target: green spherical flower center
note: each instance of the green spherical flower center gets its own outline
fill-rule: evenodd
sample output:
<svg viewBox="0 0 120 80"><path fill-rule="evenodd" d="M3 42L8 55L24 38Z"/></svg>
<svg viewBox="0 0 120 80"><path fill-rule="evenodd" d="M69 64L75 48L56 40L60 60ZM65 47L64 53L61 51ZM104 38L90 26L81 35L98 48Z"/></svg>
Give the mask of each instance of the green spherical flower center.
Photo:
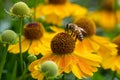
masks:
<svg viewBox="0 0 120 80"><path fill-rule="evenodd" d="M30 14L30 9L27 5L26 3L22 2L19 2L15 3L11 9L10 8L10 13L11 11L12 15L22 17L31 15Z"/></svg>
<svg viewBox="0 0 120 80"><path fill-rule="evenodd" d="M35 55L31 54L30 53L27 57L27 58L29 62L32 62L38 59L37 58Z"/></svg>
<svg viewBox="0 0 120 80"><path fill-rule="evenodd" d="M55 77L57 75L58 71L58 66L52 61L45 61L41 66L40 70L44 75L45 76L49 78L50 77Z"/></svg>
<svg viewBox="0 0 120 80"><path fill-rule="evenodd" d="M1 34L1 38L3 42L10 44L14 44L16 41L17 35L14 31L10 30L6 30Z"/></svg>
<svg viewBox="0 0 120 80"><path fill-rule="evenodd" d="M43 36L43 31L42 24L34 22L32 23L28 23L30 24L25 25L24 32L24 36L28 39L32 40L39 39Z"/></svg>
<svg viewBox="0 0 120 80"><path fill-rule="evenodd" d="M69 34L62 32L63 33L59 33L52 39L51 44L51 48L54 54L61 55L69 54L73 52L75 47L75 41Z"/></svg>
<svg viewBox="0 0 120 80"><path fill-rule="evenodd" d="M75 22L75 23L77 26L83 28L81 29L85 29L83 30L87 32L85 34L84 32L82 33L84 37L91 36L95 34L96 32L96 28L95 23L91 20L87 18L80 18L80 19Z"/></svg>
<svg viewBox="0 0 120 80"><path fill-rule="evenodd" d="M68 1L66 0L49 0L49 4L55 4L56 5L60 4L64 4Z"/></svg>

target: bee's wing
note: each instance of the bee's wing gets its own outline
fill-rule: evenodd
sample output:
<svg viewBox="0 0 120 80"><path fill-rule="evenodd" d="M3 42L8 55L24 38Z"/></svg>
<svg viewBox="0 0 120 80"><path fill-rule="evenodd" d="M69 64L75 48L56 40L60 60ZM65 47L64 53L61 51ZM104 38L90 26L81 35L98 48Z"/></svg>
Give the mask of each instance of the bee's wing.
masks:
<svg viewBox="0 0 120 80"><path fill-rule="evenodd" d="M82 32L87 33L83 28L79 27L79 28Z"/></svg>

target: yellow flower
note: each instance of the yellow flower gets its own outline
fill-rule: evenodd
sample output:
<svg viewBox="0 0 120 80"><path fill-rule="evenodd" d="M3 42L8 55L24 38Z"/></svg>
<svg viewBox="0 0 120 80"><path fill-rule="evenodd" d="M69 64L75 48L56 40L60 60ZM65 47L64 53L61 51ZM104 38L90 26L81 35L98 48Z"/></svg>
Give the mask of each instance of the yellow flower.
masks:
<svg viewBox="0 0 120 80"><path fill-rule="evenodd" d="M75 20L76 20L87 15L88 11L87 8L81 6L76 4L70 3L68 4L68 8L71 13L72 18Z"/></svg>
<svg viewBox="0 0 120 80"><path fill-rule="evenodd" d="M103 59L111 55L117 55L117 50L116 49L117 45L111 42L110 42L109 38L104 37L95 35L96 31L96 27L93 21L92 20L92 19L87 18L83 17L85 18L80 18L79 20L75 21L75 24L82 28L86 31L86 34L83 33L83 37L84 37L83 41L78 41L77 45L81 47L77 47L80 49L78 50L82 50L86 52L88 52L86 51L96 53L102 56L103 58Z"/></svg>
<svg viewBox="0 0 120 80"><path fill-rule="evenodd" d="M44 50L47 50L45 49L49 48L49 46L51 39L53 35L49 33L45 32L45 31L41 23L35 22L31 23L30 23L26 25L25 24L24 31L24 36L22 38L22 53L28 50L28 53L31 54L38 55L40 52L43 56L44 55L46 54L43 54ZM14 45L12 45L10 46L8 50L10 50L8 51L15 54L19 53L19 43L18 43Z"/></svg>
<svg viewBox="0 0 120 80"><path fill-rule="evenodd" d="M115 10L113 8L114 4L113 6L114 2L112 2L116 0L104 0L103 9L99 11L95 11L91 13L90 12L90 17L101 27L104 29L110 31L108 30L113 30L115 27L116 23L120 23L120 12L118 9L115 14Z"/></svg>
<svg viewBox="0 0 120 80"><path fill-rule="evenodd" d="M116 17L114 13L115 12L108 12L104 10L105 11L98 11L94 12L90 15L93 20L99 25L101 26L99 27L102 27L104 29L110 31L108 30L113 30L115 26L116 22ZM117 17L118 20L117 23L120 23L120 17L119 19L120 15L119 16L120 12L120 11L117 11L117 15L116 13Z"/></svg>
<svg viewBox="0 0 120 80"><path fill-rule="evenodd" d="M78 49L81 53L83 52L87 52L85 53L89 52L93 52L98 54L105 58L106 57L109 55L117 55L117 51L116 49L117 45L111 42L110 42L109 38L96 35L95 32L96 34L96 28L95 23L92 21L93 20L87 17L83 17L79 19L74 22L77 26L82 28L86 33L82 32L83 38L82 42L81 40L80 42L78 39L76 45L78 46L77 49L78 47L77 51ZM51 27L51 29L57 33L57 32L61 32L65 30L55 27Z"/></svg>
<svg viewBox="0 0 120 80"><path fill-rule="evenodd" d="M51 60L55 62L58 66L59 70L59 74L63 72L68 73L72 71L72 72L76 77L80 79L83 78L90 76L91 76L94 74L92 73L97 71L97 67L100 67L99 63L101 62L101 57L96 54L94 54L89 52L85 53L87 52L79 52L78 47L80 47L75 45L76 43L75 39L72 36L65 32L63 32L56 34L56 36L52 39L51 44L51 49L50 49L47 51L46 52L48 55L43 56L42 58L37 60L33 62L29 65L29 70L31 73L32 77L36 79L41 80L41 74L43 79L43 75L37 67L36 69L36 66L40 67L42 63L48 60Z"/></svg>
<svg viewBox="0 0 120 80"><path fill-rule="evenodd" d="M110 69L114 71L118 71L116 72L120 73L120 35L116 37L113 41L113 44L114 42L117 46L118 44L117 51L118 49L118 54L115 56L109 56L106 60L105 58L103 63L102 61L102 65L104 69Z"/></svg>
<svg viewBox="0 0 120 80"><path fill-rule="evenodd" d="M117 54L117 48L116 50L117 45L111 42L110 42L109 38L104 37L95 35L96 31L96 27L94 23L90 18L84 17L82 18L81 18L75 21L75 24L83 29L85 29L83 30L87 32L85 34L83 31L82 35L83 33L83 40L81 41L77 40L76 46L78 46L77 49L79 52L84 53L85 51L85 53L89 52L88 53L90 52L100 54L98 55L102 56L104 62L104 58L105 59L108 57L112 56L116 56ZM56 32L62 31L63 30L55 27L51 27L52 30Z"/></svg>
<svg viewBox="0 0 120 80"><path fill-rule="evenodd" d="M102 62L101 64L104 69L112 69L114 71L116 70L119 74L120 72L120 55L119 57L120 51L120 37L119 35L119 39L115 39L117 43L118 45L119 43L118 52L118 57L117 54L117 45L116 45L114 40L113 42L115 43L109 42L111 41L107 38L100 36L95 35L96 31L95 33L96 30L94 22L92 22L92 20L88 18L81 18L77 21L75 21L75 24L80 27L84 29L85 30L87 34L86 35L83 31L82 35L83 33L83 40L81 41L77 40L76 47L75 51L76 50L79 53L91 53L89 52L100 55L102 58ZM56 31L56 32L60 30L57 28L52 27L51 29L54 31ZM60 31L62 31L61 28ZM77 54L80 55L82 54Z"/></svg>
<svg viewBox="0 0 120 80"><path fill-rule="evenodd" d="M71 3L67 0L56 0L58 1L52 0L48 0L47 4L41 4L37 6L36 11L36 18L44 17L44 20L48 23L54 24L60 26L62 25L62 20L67 17L72 16L78 16L76 17L81 16L82 16L86 14L87 13L87 9L80 6L76 4ZM34 12L33 8L32 11L33 12Z"/></svg>

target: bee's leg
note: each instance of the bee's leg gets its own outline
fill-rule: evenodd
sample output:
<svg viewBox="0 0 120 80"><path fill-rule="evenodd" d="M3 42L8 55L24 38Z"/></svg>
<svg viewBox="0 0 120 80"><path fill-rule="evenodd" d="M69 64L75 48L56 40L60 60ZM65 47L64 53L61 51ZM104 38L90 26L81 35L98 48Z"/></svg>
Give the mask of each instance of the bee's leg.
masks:
<svg viewBox="0 0 120 80"><path fill-rule="evenodd" d="M78 37L78 35L75 36L75 41L77 41Z"/></svg>
<svg viewBox="0 0 120 80"><path fill-rule="evenodd" d="M80 34L79 33L78 38L81 42L83 40L83 36L82 31L79 30Z"/></svg>
<svg viewBox="0 0 120 80"><path fill-rule="evenodd" d="M74 32L72 30L70 35L73 36L74 34Z"/></svg>
<svg viewBox="0 0 120 80"><path fill-rule="evenodd" d="M69 32L68 31L67 26L65 29L65 33Z"/></svg>

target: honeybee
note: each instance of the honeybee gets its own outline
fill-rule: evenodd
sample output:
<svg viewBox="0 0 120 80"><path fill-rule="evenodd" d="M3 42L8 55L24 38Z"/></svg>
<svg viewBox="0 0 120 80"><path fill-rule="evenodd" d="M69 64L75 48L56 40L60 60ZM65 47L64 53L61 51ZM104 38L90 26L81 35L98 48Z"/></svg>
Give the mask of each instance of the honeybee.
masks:
<svg viewBox="0 0 120 80"><path fill-rule="evenodd" d="M81 41L83 40L83 36L82 32L86 33L86 32L83 28L79 27L75 24L71 23L67 23L66 25L65 32L70 33L70 35L74 37L75 35L75 40L77 40L77 39Z"/></svg>

